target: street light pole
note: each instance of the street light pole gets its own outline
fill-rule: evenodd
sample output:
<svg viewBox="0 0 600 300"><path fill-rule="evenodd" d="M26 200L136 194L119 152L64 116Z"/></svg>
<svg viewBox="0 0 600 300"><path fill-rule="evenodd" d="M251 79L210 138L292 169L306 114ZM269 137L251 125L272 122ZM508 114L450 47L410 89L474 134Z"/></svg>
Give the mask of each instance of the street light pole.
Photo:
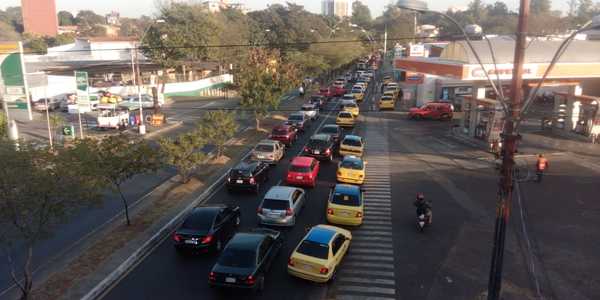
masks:
<svg viewBox="0 0 600 300"><path fill-rule="evenodd" d="M520 0L519 18L517 27L512 79L510 98L509 114L505 123L503 131L504 146L503 148L503 158L501 170L500 187L496 212L495 231L491 265L488 286L488 300L499 300L502 282L503 258L505 245L506 229L509 220L512 200L514 179L513 180L514 168L514 155L516 151L519 137L515 130L515 126L520 118L523 93L522 87L523 83L523 68L526 45L526 36L528 28L529 6L531 1L527 0Z"/></svg>

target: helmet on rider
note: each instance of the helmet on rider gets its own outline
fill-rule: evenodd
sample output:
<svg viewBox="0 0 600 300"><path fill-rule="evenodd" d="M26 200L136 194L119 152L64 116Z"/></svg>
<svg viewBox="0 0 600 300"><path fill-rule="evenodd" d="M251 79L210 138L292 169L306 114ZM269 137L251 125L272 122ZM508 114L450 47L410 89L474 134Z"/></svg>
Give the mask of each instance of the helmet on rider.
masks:
<svg viewBox="0 0 600 300"><path fill-rule="evenodd" d="M417 197L416 195L417 200L424 200L424 194L422 193L417 193Z"/></svg>

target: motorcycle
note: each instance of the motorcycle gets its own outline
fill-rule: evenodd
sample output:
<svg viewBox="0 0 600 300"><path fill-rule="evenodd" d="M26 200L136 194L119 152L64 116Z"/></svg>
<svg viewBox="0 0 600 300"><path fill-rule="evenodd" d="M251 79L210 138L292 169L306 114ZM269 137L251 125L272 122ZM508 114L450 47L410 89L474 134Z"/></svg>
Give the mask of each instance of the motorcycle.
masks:
<svg viewBox="0 0 600 300"><path fill-rule="evenodd" d="M540 183L542 181L543 175L544 172L540 170L537 170L536 173L536 182Z"/></svg>
<svg viewBox="0 0 600 300"><path fill-rule="evenodd" d="M423 232L425 228L426 227L431 225L431 221L430 216L431 212L427 209L427 210L423 212L424 211L419 212L417 216L417 220L416 225L419 232Z"/></svg>

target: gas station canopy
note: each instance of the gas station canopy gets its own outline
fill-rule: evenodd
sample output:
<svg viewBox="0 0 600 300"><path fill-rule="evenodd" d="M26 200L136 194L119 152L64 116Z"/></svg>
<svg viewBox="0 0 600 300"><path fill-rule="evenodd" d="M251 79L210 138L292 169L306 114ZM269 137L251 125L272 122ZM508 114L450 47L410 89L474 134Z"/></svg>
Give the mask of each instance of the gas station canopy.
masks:
<svg viewBox="0 0 600 300"><path fill-rule="evenodd" d="M474 48L484 64L484 69L480 66L468 45L465 41L458 41L448 44L439 57L434 58L420 57L407 57L399 58L394 61L395 68L415 72L448 77L460 80L486 80L485 71L489 74L491 78L495 80L498 74L502 80L510 80L512 77L515 41L511 38L500 37L490 38L497 66L497 71L486 41L472 41ZM600 42L575 40L571 43L547 78L551 79L600 78ZM562 41L550 41L534 39L528 43L525 56L524 72L523 79L538 79L542 77Z"/></svg>

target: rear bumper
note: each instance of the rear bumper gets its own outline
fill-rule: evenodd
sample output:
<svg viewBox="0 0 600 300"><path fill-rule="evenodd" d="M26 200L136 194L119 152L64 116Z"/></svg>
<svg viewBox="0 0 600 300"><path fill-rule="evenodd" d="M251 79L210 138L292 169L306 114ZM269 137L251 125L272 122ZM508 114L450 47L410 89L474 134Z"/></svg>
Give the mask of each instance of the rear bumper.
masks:
<svg viewBox="0 0 600 300"><path fill-rule="evenodd" d="M344 156L349 155L357 156L358 157L362 157L363 153L363 152L344 149L340 149L339 151L340 155Z"/></svg>
<svg viewBox="0 0 600 300"><path fill-rule="evenodd" d="M360 185L364 183L364 177L361 179L352 178L348 177L337 176L337 181L344 183L356 184Z"/></svg>
<svg viewBox="0 0 600 300"><path fill-rule="evenodd" d="M295 220L294 216L288 216L284 218L281 219L277 218L270 218L259 214L258 217L259 217L259 221L260 223L265 225L282 226L291 226L295 225Z"/></svg>
<svg viewBox="0 0 600 300"><path fill-rule="evenodd" d="M331 279L331 275L334 272L330 272L326 275L311 273L308 272L288 265L288 274L297 277L307 280L319 283L323 283L327 282Z"/></svg>
<svg viewBox="0 0 600 300"><path fill-rule="evenodd" d="M247 190L256 189L256 184L245 184L247 183L241 184L227 182L226 185L227 188L231 190Z"/></svg>
<svg viewBox="0 0 600 300"><path fill-rule="evenodd" d="M330 155L331 157L331 153L329 154L322 153L318 154L315 154L311 152L303 152L303 154L301 155L306 156L313 157L319 160L324 160L329 159Z"/></svg>
<svg viewBox="0 0 600 300"><path fill-rule="evenodd" d="M316 181L317 180L311 179L313 180L306 179L298 180L300 179L291 178L293 179L286 178L285 180L286 184L297 186L306 186L311 187L315 185Z"/></svg>
<svg viewBox="0 0 600 300"><path fill-rule="evenodd" d="M183 251L187 251L197 253L206 253L210 251L214 247L210 244L197 244L197 245L181 243L175 243L174 246L177 250Z"/></svg>
<svg viewBox="0 0 600 300"><path fill-rule="evenodd" d="M355 217L344 217L333 215L331 215L327 214L327 220L329 223L341 225L357 226L362 224L363 220L362 216L361 218Z"/></svg>

